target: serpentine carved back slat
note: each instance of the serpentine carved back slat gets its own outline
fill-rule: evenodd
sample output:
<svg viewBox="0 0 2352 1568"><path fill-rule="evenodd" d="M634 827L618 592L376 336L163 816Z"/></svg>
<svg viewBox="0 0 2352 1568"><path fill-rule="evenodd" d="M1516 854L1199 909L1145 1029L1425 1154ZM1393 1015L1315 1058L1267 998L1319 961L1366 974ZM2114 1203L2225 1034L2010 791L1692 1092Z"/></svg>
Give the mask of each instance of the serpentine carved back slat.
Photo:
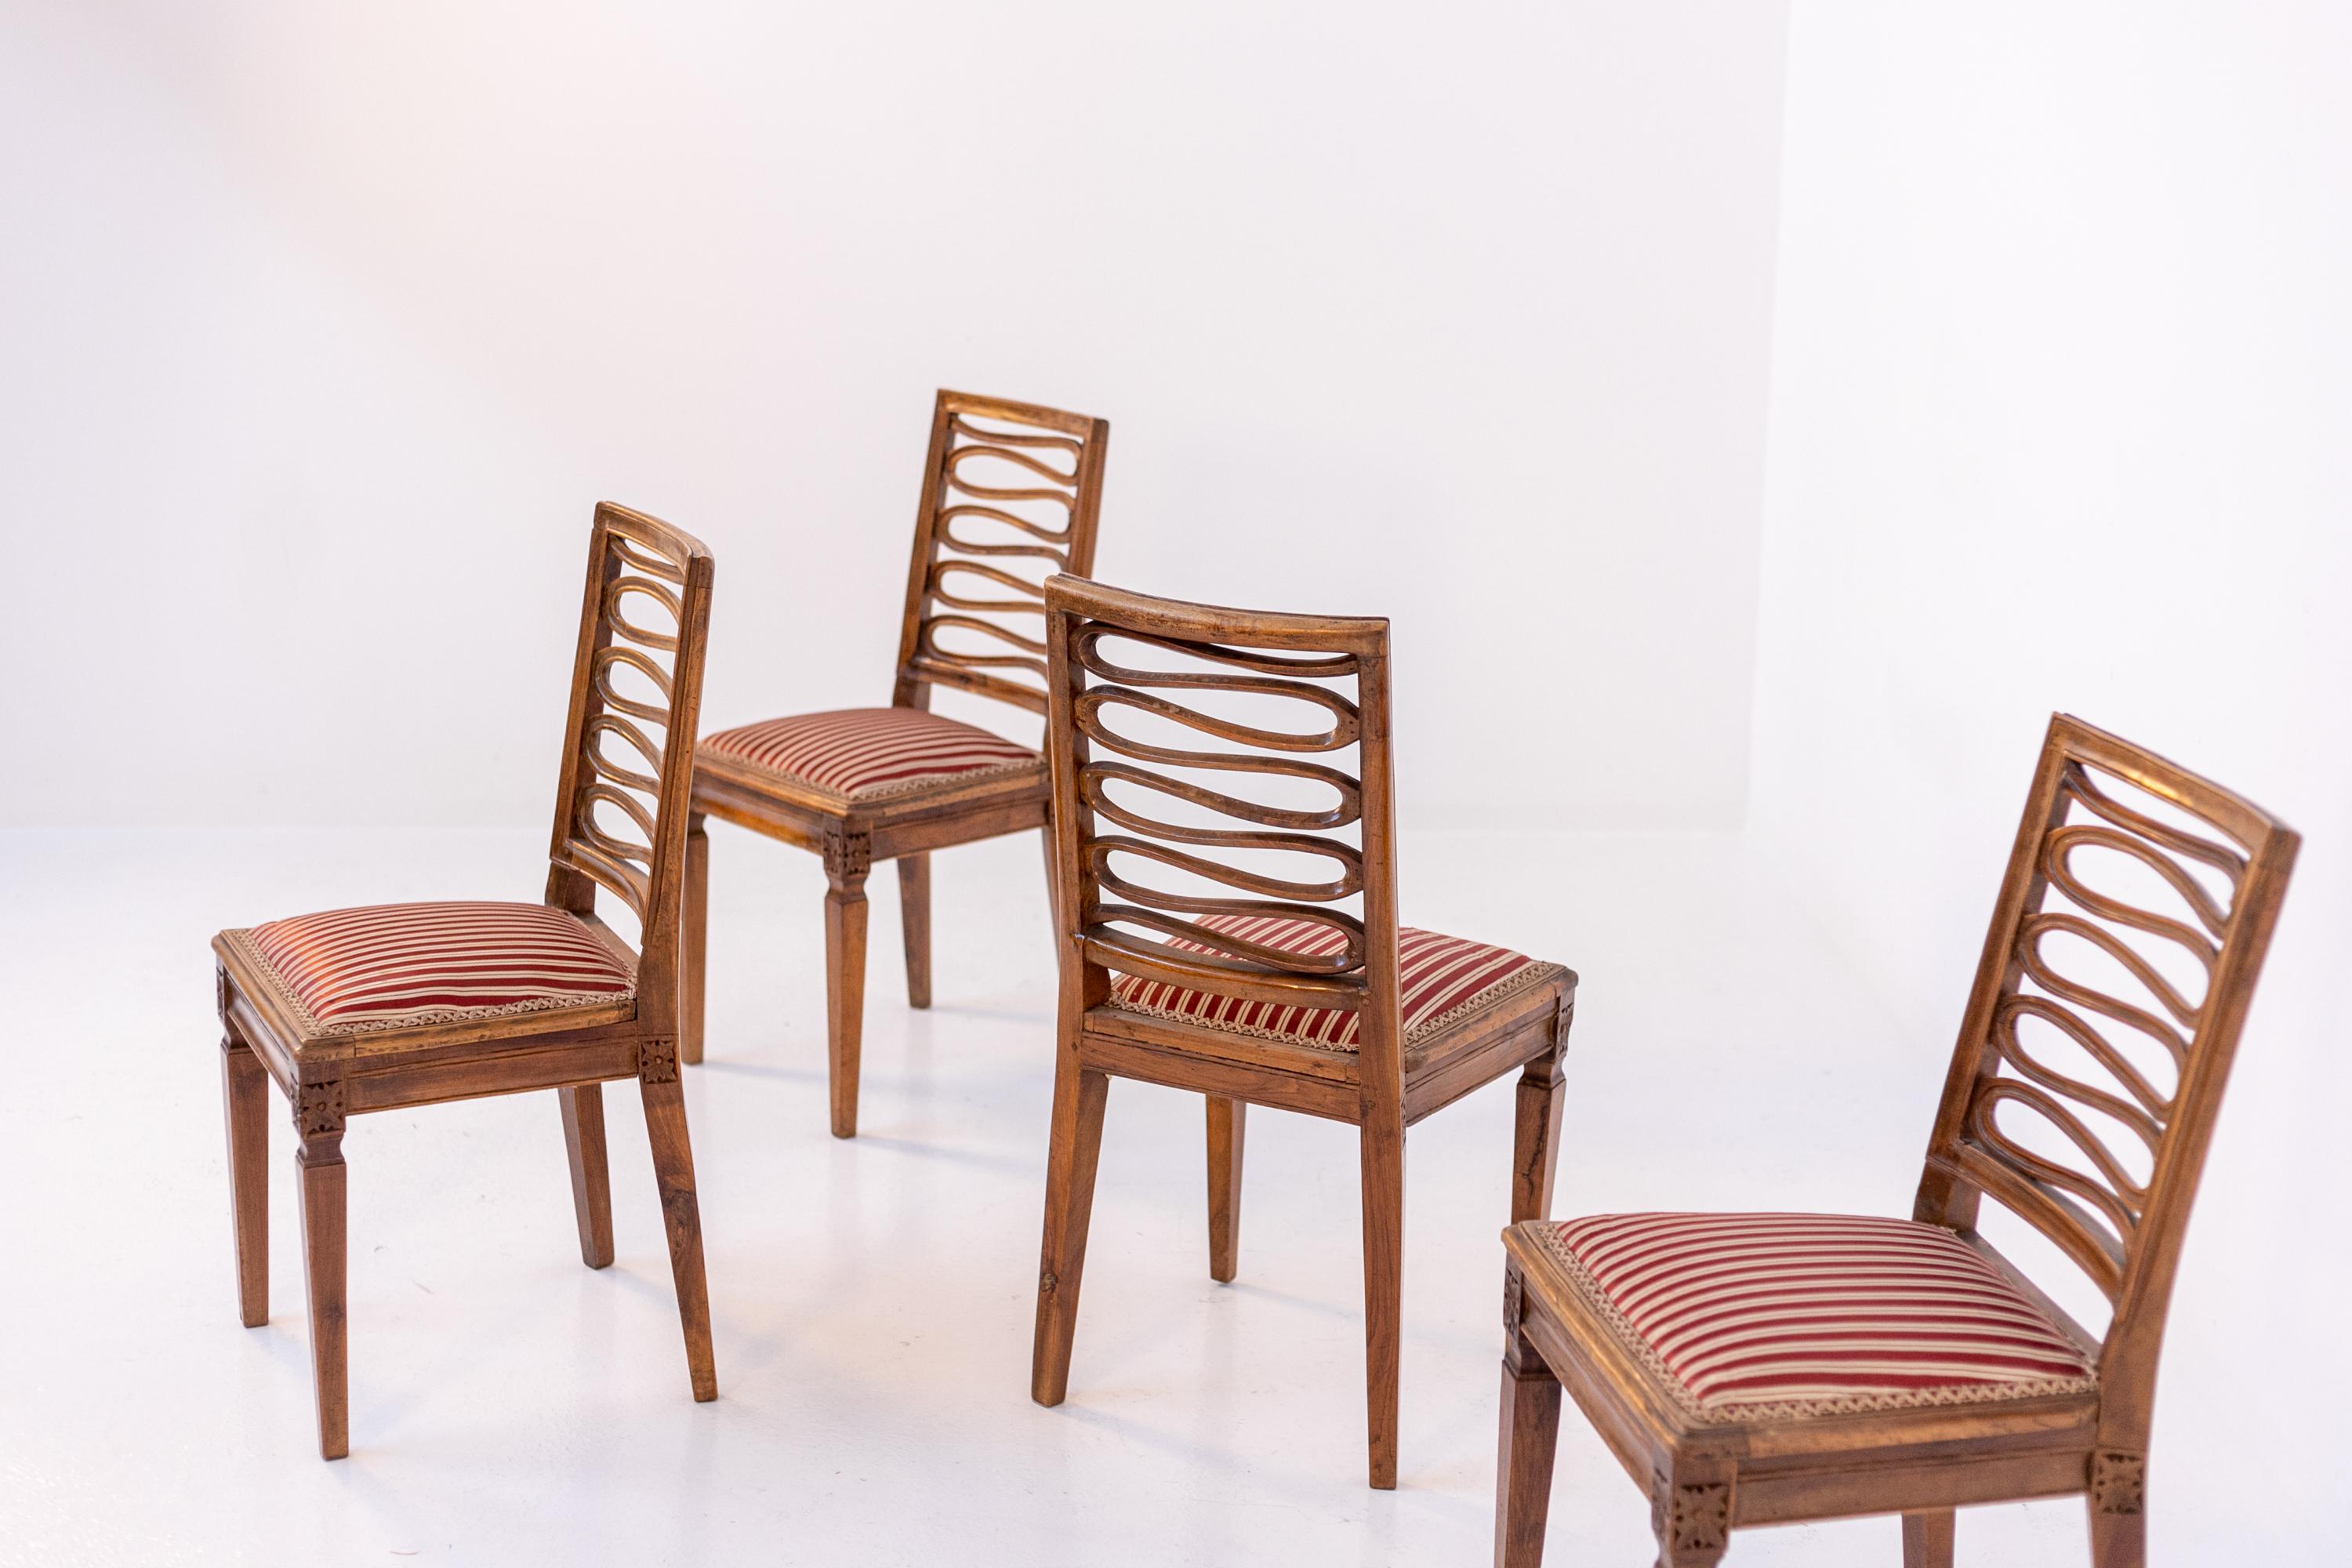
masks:
<svg viewBox="0 0 2352 1568"><path fill-rule="evenodd" d="M1366 829L1366 773L1375 771L1386 797L1385 683L1367 693L1366 665L1385 658L1385 622L1334 622L1358 647L1301 648L1298 619L1157 602L1061 579L1047 588L1056 641L1050 730L1069 734L1072 769L1056 779L1056 809L1076 826L1078 933L1091 959L1109 970L1256 1000L1353 1011L1365 1005L1369 958L1380 935L1345 906L1391 885L1385 843ZM1297 919L1331 934L1312 952L1201 925L1200 916ZM1304 781L1319 803L1290 806L1257 798L1251 786L1276 778ZM1205 709L1218 695L1247 699L1253 710L1297 715L1287 726L1237 720ZM1174 736L1149 742L1132 732L1139 719L1202 738L1197 745ZM1287 874L1237 864L1234 856L1276 852ZM1176 802L1199 809L1193 821L1170 820ZM1353 752L1357 771L1318 759ZM1192 891L1169 886L1169 871L1197 881ZM1165 628L1188 618L1201 635L1179 636ZM1120 615L1121 603L1149 607L1144 615ZM1166 937L1198 944L1204 952L1173 946Z"/></svg>
<svg viewBox="0 0 2352 1568"><path fill-rule="evenodd" d="M709 609L711 557L699 542L652 518L607 503L596 514L551 858L550 902L585 913L593 906L592 885L613 895L637 918L641 930L640 990L667 991L669 978L658 960L675 956L684 834Z"/></svg>
<svg viewBox="0 0 2352 1568"><path fill-rule="evenodd" d="M1091 570L1108 422L1043 407L941 391L939 396L919 517L898 667L898 706L926 706L929 684L950 685L1041 712L1045 706L1044 578Z"/></svg>
<svg viewBox="0 0 2352 1568"><path fill-rule="evenodd" d="M2062 716L2053 721L1930 1147L1917 1217L1970 1228L1979 1194L2019 1215L2084 1268L2116 1306L2108 1343L2131 1336L2133 1313L2152 1308L2157 1321L2227 1072L2296 846L2296 836L2244 801L2129 743Z"/></svg>

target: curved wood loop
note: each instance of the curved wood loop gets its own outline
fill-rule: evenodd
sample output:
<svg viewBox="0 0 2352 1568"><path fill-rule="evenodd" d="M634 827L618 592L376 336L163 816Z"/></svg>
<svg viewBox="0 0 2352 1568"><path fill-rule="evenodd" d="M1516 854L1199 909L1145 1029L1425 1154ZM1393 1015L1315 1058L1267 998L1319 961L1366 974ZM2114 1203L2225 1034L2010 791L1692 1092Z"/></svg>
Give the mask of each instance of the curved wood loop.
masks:
<svg viewBox="0 0 2352 1568"><path fill-rule="evenodd" d="M1030 615L1042 614L1043 592L1039 585L986 563L947 557L937 562L931 571L926 589L935 603L958 610ZM1016 599L976 599L959 595L946 585L950 577L958 574L978 576L1020 595Z"/></svg>
<svg viewBox="0 0 2352 1568"><path fill-rule="evenodd" d="M658 581L645 576L626 575L614 578L606 586L603 600L603 615L615 634L632 642L664 652L675 653L679 644L676 632L662 632L639 626L629 619L623 607L623 600L635 594L655 601L669 613L674 626L683 624L683 605L678 595Z"/></svg>
<svg viewBox="0 0 2352 1568"><path fill-rule="evenodd" d="M1247 904L1238 912L1320 925L1338 933L1343 942L1339 952L1312 953L1256 942L1143 907L1097 903L1083 910L1082 922L1090 930L1118 924L1136 925L1209 948L1212 953L1176 953L1188 958L1206 958L1221 952L1240 964L1221 961L1222 967L1236 974L1268 969L1286 973L1331 977L1360 973L1365 958L1365 936L1360 923L1340 912L1308 907L1286 907L1263 902Z"/></svg>
<svg viewBox="0 0 2352 1568"><path fill-rule="evenodd" d="M663 751L625 717L610 712L601 712L587 719L583 733L583 751L586 762L600 776L657 797L660 792L659 773L663 764ZM642 773L606 756L598 744L600 735L617 734L650 766L651 773Z"/></svg>
<svg viewBox="0 0 2352 1568"><path fill-rule="evenodd" d="M2155 1089L2139 1070L2082 1017L2049 997L2012 994L2003 999L1994 1023L1994 1045L2000 1055L2017 1066L2021 1074L2049 1088L2096 1106L2119 1120L2132 1122L2153 1149L2174 1106L2171 1099ZM2018 1035L2017 1023L2021 1016L2038 1017L2066 1035L2126 1089L2137 1106L2059 1073L2035 1058Z"/></svg>
<svg viewBox="0 0 2352 1568"><path fill-rule="evenodd" d="M627 567L682 586L686 576L684 566L660 552L659 547L650 539L638 539L625 531L626 520L616 515L606 516L608 547Z"/></svg>
<svg viewBox="0 0 2352 1568"><path fill-rule="evenodd" d="M992 429L975 425L962 413L950 415L950 428L956 433L983 444L1056 449L1066 453L1074 463L1068 482L1076 483L1076 467L1083 453L1083 443L1072 437L1012 429Z"/></svg>
<svg viewBox="0 0 2352 1568"><path fill-rule="evenodd" d="M637 719L660 724L667 730L674 696L669 673L646 655L631 647L617 644L596 648L592 664L592 680L596 694L606 707ZM663 698L665 705L659 707L619 692L613 683L613 672L615 666L627 666L649 680Z"/></svg>
<svg viewBox="0 0 2352 1568"><path fill-rule="evenodd" d="M1297 678L1339 679L1360 673L1360 660L1351 654L1299 657L1270 654L1218 644L1195 641L1129 629L1098 621L1087 624L1074 637L1073 657L1090 672L1112 680L1143 685L1149 679L1110 662L1098 652L1098 645L1106 639L1122 640L1265 674Z"/></svg>
<svg viewBox="0 0 2352 1568"><path fill-rule="evenodd" d="M1121 686L1110 685L1091 688L1074 700L1074 724L1087 738L1133 757L1190 763L1205 754L1150 747L1150 743L1129 739L1108 728L1099 712L1106 707L1129 708L1164 719L1203 734L1240 744L1286 752L1323 752L1340 750L1357 742L1360 720L1352 705L1319 689L1305 688L1326 700L1317 703L1333 715L1332 728L1318 735L1267 730L1203 713L1171 700Z"/></svg>
<svg viewBox="0 0 2352 1568"><path fill-rule="evenodd" d="M2097 1136L2058 1100L2036 1086L2015 1079L1996 1078L1982 1080L1970 1105L1966 1124L1969 1133L1982 1148L2033 1181L2071 1193L2113 1221L2117 1237L2129 1237L2146 1201L2146 1191L2136 1184ZM2001 1103L2023 1104L2064 1135L2094 1166L2105 1182L2026 1148L1999 1128L1994 1115Z"/></svg>
<svg viewBox="0 0 2352 1568"><path fill-rule="evenodd" d="M952 488L970 496L996 500L1051 500L1069 509L1076 509L1076 472L1065 474L1014 447L975 442L953 447L943 460L943 477ZM976 458L1006 463L1028 470L1050 481L1053 488L1027 488L985 484L960 472L964 463Z"/></svg>
<svg viewBox="0 0 2352 1568"><path fill-rule="evenodd" d="M943 543L963 553L975 555L1007 554L1044 558L1060 563L1066 561L1064 550L1071 536L1070 527L1052 528L1003 510L978 503L961 503L941 508L938 515L939 535ZM1036 544L982 542L958 536L954 524L968 519L981 519L1007 525L1043 542Z"/></svg>
<svg viewBox="0 0 2352 1568"><path fill-rule="evenodd" d="M1079 769L1076 786L1080 797L1090 808L1132 827L1137 824L1118 815L1124 809L1109 799L1106 786L1112 782L1127 783L1221 813L1230 817L1270 827L1291 829L1337 829L1361 819L1361 791L1354 779L1335 770L1325 770L1330 776L1314 781L1334 788L1337 797L1332 807L1320 811L1278 808L1246 800L1122 763L1089 762Z"/></svg>
<svg viewBox="0 0 2352 1568"><path fill-rule="evenodd" d="M2020 922L2020 956L2035 979L2059 995L2143 1028L2158 1021L2140 1008L2062 976L2042 948L2043 938L2054 933L2072 935L2100 950L2138 981L2180 1024L2194 1027L2202 1004L2190 1004L2140 954L2105 928L2076 915L2044 910ZM2174 1031L2160 1025L2148 1032L2178 1043L2185 1056L2186 1045Z"/></svg>
<svg viewBox="0 0 2352 1568"><path fill-rule="evenodd" d="M2218 868L2227 876L2233 896L2241 889L2248 863L2243 856L2213 842L2159 821L2120 803L2099 788L2091 778L2085 763L2074 760L2067 764L2066 782L2068 792L2095 816L2174 852Z"/></svg>
<svg viewBox="0 0 2352 1568"><path fill-rule="evenodd" d="M2194 955L2210 975L2220 950L2206 933L2220 934L2227 921L2204 889L2183 868L2142 840L2109 828L2073 824L2052 832L2044 842L2043 870L2050 882L2080 905L2113 921L2169 939ZM2071 863L2074 853L2089 847L2109 849L2134 858L2155 872L2185 899L2207 931L2201 931L2182 922L2153 912L2089 887Z"/></svg>
<svg viewBox="0 0 2352 1568"><path fill-rule="evenodd" d="M1247 870L1209 858L1189 854L1145 838L1122 835L1089 837L1084 848L1087 868L1100 886L1156 907L1206 912L1222 912L1185 901L1198 897L1143 887L1120 877L1110 866L1111 856L1129 853L1241 890L1286 901L1329 902L1347 898L1362 889L1362 860L1353 847L1334 841L1295 852L1316 854L1338 862L1344 869L1339 879L1312 884Z"/></svg>
<svg viewBox="0 0 2352 1568"><path fill-rule="evenodd" d="M1928 1167L1948 1172L2025 1219L2083 1269L2111 1301L2120 1295L2126 1253L2120 1237L2067 1194L2044 1185L2011 1166L1982 1147L1965 1142L1955 1144L1949 1155L1930 1155Z"/></svg>

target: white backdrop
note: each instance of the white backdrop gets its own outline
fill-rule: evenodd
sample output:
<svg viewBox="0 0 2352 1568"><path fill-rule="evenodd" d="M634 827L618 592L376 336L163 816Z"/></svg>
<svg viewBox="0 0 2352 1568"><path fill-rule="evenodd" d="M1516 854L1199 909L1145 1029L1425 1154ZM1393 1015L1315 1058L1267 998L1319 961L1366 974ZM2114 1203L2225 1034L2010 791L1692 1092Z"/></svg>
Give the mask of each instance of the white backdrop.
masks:
<svg viewBox="0 0 2352 1568"><path fill-rule="evenodd" d="M372 8L252 0L226 5L12 5L0 58L0 169L18 218L0 256L0 424L16 564L50 582L87 560L86 595L40 595L17 628L30 648L85 655L73 679L9 683L6 717L45 753L0 783L0 809L16 823L521 822L548 810L583 530L598 497L637 504L706 537L720 561L706 713L715 722L885 700L929 395L941 384L1080 409L1114 421L1098 574L1162 592L1398 618L1406 816L1477 806L1497 779L1543 782L1515 815L1538 826L1733 826L1743 801L1784 5L1524 5L1453 10L1355 6L443 5Z"/></svg>
<svg viewBox="0 0 2352 1568"><path fill-rule="evenodd" d="M1912 1053L1921 1143L2048 711L2059 707L2155 747L2283 815L2307 840L2251 1021L2181 1273L2158 1407L2156 1477L2159 1562L2315 1561L2309 1531L2352 1500L2338 1444L2270 1437L2352 1397L2338 1337L2352 1267L2341 1223L2325 1216L2351 1081L2338 979L2352 930L2352 11L2326 5L1995 5L1948 9L1806 0L1791 25L1750 836L1907 1032L1879 1048ZM1890 1169L1883 1201L1906 1200L1910 1177ZM1804 1004L1829 1015L1860 999L1824 994Z"/></svg>

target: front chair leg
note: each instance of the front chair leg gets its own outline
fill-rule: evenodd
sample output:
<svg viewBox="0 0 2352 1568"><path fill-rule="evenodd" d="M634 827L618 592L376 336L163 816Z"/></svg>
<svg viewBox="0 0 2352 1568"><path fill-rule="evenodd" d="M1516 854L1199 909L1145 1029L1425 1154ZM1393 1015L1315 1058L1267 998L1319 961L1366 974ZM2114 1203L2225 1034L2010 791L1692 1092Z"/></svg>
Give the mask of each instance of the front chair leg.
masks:
<svg viewBox="0 0 2352 1568"><path fill-rule="evenodd" d="M835 1138L853 1138L856 1133L868 904L863 889L870 868L870 839L866 834L835 834L828 837L823 850L828 883L824 912L831 1131Z"/></svg>
<svg viewBox="0 0 2352 1568"><path fill-rule="evenodd" d="M347 1215L346 1168L341 1151L345 1100L343 1086L339 1082L295 1084L289 1101L299 1142L296 1154L320 1447L322 1458L332 1460L348 1456L348 1361L346 1309Z"/></svg>
<svg viewBox="0 0 2352 1568"><path fill-rule="evenodd" d="M2146 1558L2145 1531L2145 1455L2102 1449L2092 1457L2088 1505L2093 1568L2144 1568Z"/></svg>
<svg viewBox="0 0 2352 1568"><path fill-rule="evenodd" d="M1902 1515L1902 1535L1904 1549L1904 1568L1953 1568L1955 1543L1955 1512L1951 1509Z"/></svg>
<svg viewBox="0 0 2352 1568"><path fill-rule="evenodd" d="M222 1069L237 1285L241 1321L247 1327L259 1327L268 1320L268 1271L267 1147L268 1072L251 1049L231 1037L222 1040Z"/></svg>
<svg viewBox="0 0 2352 1568"><path fill-rule="evenodd" d="M1377 1489L1394 1489L1397 1473L1402 1310L1402 1275L1405 1133L1401 1116L1391 1114L1364 1122L1360 1138L1368 1387L1369 1485Z"/></svg>
<svg viewBox="0 0 2352 1568"><path fill-rule="evenodd" d="M929 853L903 856L897 862L900 889L900 909L908 1005L914 1009L927 1009L931 1005L930 865Z"/></svg>
<svg viewBox="0 0 2352 1568"><path fill-rule="evenodd" d="M1032 1397L1041 1405L1058 1405L1066 1396L1108 1083L1108 1074L1077 1067L1073 1053L1066 1053L1056 1069L1039 1282L1033 1350Z"/></svg>
<svg viewBox="0 0 2352 1568"><path fill-rule="evenodd" d="M679 944L680 991L678 1006L679 1058L685 1064L699 1064L703 1059L707 960L709 846L704 815L696 812L688 817Z"/></svg>
<svg viewBox="0 0 2352 1568"><path fill-rule="evenodd" d="M664 1218L694 1398L698 1402L713 1401L717 1394L706 1271L694 1171L682 1092L668 1041L651 1041L641 1047L640 1087Z"/></svg>
<svg viewBox="0 0 2352 1568"><path fill-rule="evenodd" d="M1558 1163L1558 1142L1565 1100L1559 1089L1569 1016L1564 1008L1556 1020L1552 1047L1526 1066L1517 1085L1510 1222L1517 1224L1549 1216Z"/></svg>
<svg viewBox="0 0 2352 1568"><path fill-rule="evenodd" d="M1206 1099L1210 1264L1211 1278L1220 1282L1231 1282L1236 1275L1246 1109L1246 1101L1208 1095Z"/></svg>
<svg viewBox="0 0 2352 1568"><path fill-rule="evenodd" d="M1561 1386L1549 1366L1519 1330L1524 1285L1516 1266L1507 1272L1498 1445L1496 1568L1539 1568L1543 1553L1562 1397Z"/></svg>
<svg viewBox="0 0 2352 1568"><path fill-rule="evenodd" d="M592 1270L605 1268L614 1261L609 1171L601 1082L558 1089L583 1260Z"/></svg>
<svg viewBox="0 0 2352 1568"><path fill-rule="evenodd" d="M1730 1535L1735 1482L1729 1471L1701 1467L1654 1477L1653 1486L1653 1527L1659 1545L1658 1568L1710 1568L1723 1557Z"/></svg>

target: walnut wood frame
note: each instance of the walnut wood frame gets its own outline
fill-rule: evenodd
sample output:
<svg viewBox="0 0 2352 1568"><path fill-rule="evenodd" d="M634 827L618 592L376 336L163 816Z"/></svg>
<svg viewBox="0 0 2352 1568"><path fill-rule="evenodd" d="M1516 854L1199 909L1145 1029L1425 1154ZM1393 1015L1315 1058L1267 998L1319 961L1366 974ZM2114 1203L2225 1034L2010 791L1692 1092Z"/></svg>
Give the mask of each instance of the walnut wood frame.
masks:
<svg viewBox="0 0 2352 1568"><path fill-rule="evenodd" d="M701 542L652 518L607 502L595 510L544 902L575 916L635 972L635 995L606 1005L336 1036L306 1029L237 943L215 938L237 1280L243 1321L251 1328L268 1321L267 1131L265 1086L273 1083L289 1100L295 1130L320 1454L331 1460L349 1453L345 1298L345 1168L341 1145L347 1117L474 1097L554 1089L559 1098L583 1263L601 1269L614 1258L602 1082L635 1078L645 1107L695 1399L716 1398L709 1306L693 1163L677 1059L679 942L691 742L700 697L713 560ZM665 725L656 780L632 781L598 752L600 732L631 730L631 716ZM595 820L593 806L645 781L659 784L646 844L621 840ZM614 663L655 668L641 648L670 654L666 710L613 689ZM635 952L593 910L599 887L618 898L640 920L642 952ZM643 629L614 605L637 595L662 600L677 617L675 635Z"/></svg>
<svg viewBox="0 0 2352 1568"><path fill-rule="evenodd" d="M685 984L681 1057L689 1065L702 1061L708 850L706 817L716 818L822 855L828 886L824 905L831 1130L839 1138L856 1135L868 915L864 885L874 862L898 861L908 1003L918 1009L930 1005L929 852L1045 826L1050 796L1042 772L1020 771L877 800L849 802L814 791L795 790L781 778L705 751L698 756L688 834ZM1076 447L1069 492L1070 518L1066 541L1020 547L1077 574L1092 569L1109 429L1108 421L1037 405L943 390L938 393L914 533L892 707L929 710L932 686L946 685L1037 712L1045 708L1044 691L994 672L993 666L1020 665L1043 672L1042 647L980 659L943 650L935 639L940 626L973 626L971 617L954 615L957 595L940 592L941 571L973 570L966 562L942 557L956 438L961 433L983 445ZM963 416L1046 435L964 426ZM999 584L1031 593L1007 574Z"/></svg>
<svg viewBox="0 0 2352 1568"><path fill-rule="evenodd" d="M1997 904L1929 1145L1913 1217L1954 1230L2097 1355L2097 1387L2085 1394L1801 1418L1702 1422L1682 1410L1587 1308L1559 1263L1529 1235L1507 1232L1496 1562L1504 1568L1539 1564L1563 1386L1651 1500L1662 1565L1713 1564L1736 1527L1900 1512L1906 1568L1950 1568L1956 1507L2074 1494L2086 1497L2095 1568L2136 1568L2144 1562L2146 1473L2157 1365L2179 1253L2231 1060L2297 850L2298 836L2248 801L2121 739L2060 714L2053 717ZM2179 1081L2164 1114L2145 1118L2155 1132L2147 1183L2103 1184L2023 1150L1987 1124L1995 1075L2018 1012L2020 977L2037 966L2039 937L2075 917L2042 911L2048 888L2069 878L2064 857L2087 836L2134 837L2143 849L2221 865L2194 847L2206 842L2109 800L2096 781L2118 778L2212 827L2244 852L2227 851L2234 890L2225 919L2211 906L2210 983L2180 1056ZM1986 1196L2026 1220L2081 1265L2114 1305L2104 1337L2083 1331L1974 1228ZM2046 1078L2025 1085L2042 1099L2096 1104ZM2119 1237L2093 1216L2115 1202ZM2101 824L2065 823L2075 804Z"/></svg>
<svg viewBox="0 0 2352 1568"><path fill-rule="evenodd" d="M1064 575L1046 584L1050 677L1047 738L1055 788L1055 874L1060 990L1055 1091L1033 1366L1032 1397L1049 1407L1065 1399L1108 1089L1114 1076L1202 1092L1206 1100L1211 1277L1229 1282L1235 1275L1244 1112L1250 1103L1350 1123L1360 1128L1370 1484L1392 1489L1396 1479L1405 1128L1503 1074L1520 1071L1509 1212L1516 1222L1548 1210L1560 1116L1559 1069L1572 1014L1575 975L1559 968L1421 1040L1405 1041L1401 1018L1391 786L1387 620L1260 613L1159 600ZM1356 968L1307 974L1274 963L1187 955L1113 930L1110 920L1181 930L1133 907L1138 889L1114 887L1129 905L1105 905L1101 859L1115 842L1095 833L1100 779L1089 745L1106 744L1129 779L1141 773L1082 710L1113 691L1158 702L1114 680L1086 684L1094 639L1123 636L1258 673L1133 678L1133 685L1301 693L1289 674L1355 679L1356 702L1310 698L1336 716L1333 742L1265 747L1262 734L1197 713L1188 724L1264 755L1257 771L1342 778L1357 794L1360 851L1327 856L1353 863L1363 903ZM1113 969L1253 999L1356 1011L1360 1037L1355 1052L1322 1049L1109 1007ZM1226 866L1218 881L1273 895L1263 900L1212 900L1215 908L1314 915L1298 899L1337 900L1350 890L1307 891ZM1360 777L1286 763L1286 753L1339 749L1356 743ZM1192 833L1176 836L1187 846L1223 843L1242 848L1298 835ZM1299 815L1260 807L1225 815L1265 823Z"/></svg>

